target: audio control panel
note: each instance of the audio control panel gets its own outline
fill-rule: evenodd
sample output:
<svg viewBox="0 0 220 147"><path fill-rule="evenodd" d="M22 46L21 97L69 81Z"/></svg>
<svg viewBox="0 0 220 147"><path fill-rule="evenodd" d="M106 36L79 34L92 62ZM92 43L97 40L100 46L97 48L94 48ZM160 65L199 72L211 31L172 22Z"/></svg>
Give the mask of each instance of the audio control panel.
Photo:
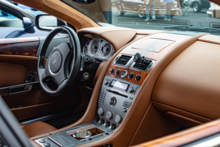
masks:
<svg viewBox="0 0 220 147"><path fill-rule="evenodd" d="M129 82L116 78L111 77L109 76L105 76L102 85L99 95L97 109L95 121L107 128L114 130L119 127L119 126L125 117L140 87L140 85Z"/></svg>

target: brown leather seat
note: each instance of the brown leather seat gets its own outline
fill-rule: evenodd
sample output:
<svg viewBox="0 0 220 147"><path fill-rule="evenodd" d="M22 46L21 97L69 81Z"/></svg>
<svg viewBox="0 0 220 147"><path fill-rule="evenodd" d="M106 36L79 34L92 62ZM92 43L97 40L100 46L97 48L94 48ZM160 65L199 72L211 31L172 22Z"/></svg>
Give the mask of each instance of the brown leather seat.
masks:
<svg viewBox="0 0 220 147"><path fill-rule="evenodd" d="M21 125L21 126L24 130L28 136L29 138L40 135L51 132L52 131L57 130L56 128L46 123L39 121L37 122L36 122L30 125L22 124Z"/></svg>

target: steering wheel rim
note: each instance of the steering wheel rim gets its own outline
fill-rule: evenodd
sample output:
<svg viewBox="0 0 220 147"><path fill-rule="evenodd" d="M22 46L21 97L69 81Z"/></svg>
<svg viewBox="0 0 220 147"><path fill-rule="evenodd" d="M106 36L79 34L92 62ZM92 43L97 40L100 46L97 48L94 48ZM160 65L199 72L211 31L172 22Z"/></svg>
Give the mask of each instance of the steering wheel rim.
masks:
<svg viewBox="0 0 220 147"><path fill-rule="evenodd" d="M73 84L76 78L80 68L81 54L81 48L79 39L76 33L69 27L66 26L62 27L56 28L49 33L44 42L38 58L38 65L37 63L38 75L39 81L42 88L45 92L52 96L56 96L61 94ZM44 69L44 61L46 53L47 50L50 43L56 34L57 35L61 31L69 34L69 43L65 42L60 44L53 49L48 57L47 63L46 64ZM55 90L51 90L47 85L44 80L49 77L52 77L58 85L58 88ZM71 64L70 70L69 74L67 69L69 64ZM70 63L67 64L67 62L72 62L72 64ZM72 55L72 61L70 60Z"/></svg>

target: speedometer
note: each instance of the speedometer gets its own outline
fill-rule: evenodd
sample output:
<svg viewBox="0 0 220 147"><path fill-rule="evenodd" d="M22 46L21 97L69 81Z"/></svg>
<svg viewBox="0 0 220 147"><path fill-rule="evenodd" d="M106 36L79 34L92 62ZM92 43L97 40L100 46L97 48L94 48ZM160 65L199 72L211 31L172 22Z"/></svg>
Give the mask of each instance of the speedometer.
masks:
<svg viewBox="0 0 220 147"><path fill-rule="evenodd" d="M93 57L94 56L98 53L100 47L100 43L96 40L93 40L90 45L90 53Z"/></svg>
<svg viewBox="0 0 220 147"><path fill-rule="evenodd" d="M101 49L101 56L102 54L103 58L106 58L110 56L112 52L112 48L110 43L106 43Z"/></svg>

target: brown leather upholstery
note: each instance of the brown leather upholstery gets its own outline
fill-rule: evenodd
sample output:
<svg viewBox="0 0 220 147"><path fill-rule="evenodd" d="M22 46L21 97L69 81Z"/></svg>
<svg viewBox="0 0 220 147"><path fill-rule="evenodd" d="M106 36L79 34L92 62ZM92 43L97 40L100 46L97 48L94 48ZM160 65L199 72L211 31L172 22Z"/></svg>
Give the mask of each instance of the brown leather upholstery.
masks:
<svg viewBox="0 0 220 147"><path fill-rule="evenodd" d="M29 138L43 134L48 133L52 131L58 130L56 128L46 123L39 121L37 122L36 122L30 125L21 124L21 125L28 136ZM23 127L24 126L26 127Z"/></svg>

